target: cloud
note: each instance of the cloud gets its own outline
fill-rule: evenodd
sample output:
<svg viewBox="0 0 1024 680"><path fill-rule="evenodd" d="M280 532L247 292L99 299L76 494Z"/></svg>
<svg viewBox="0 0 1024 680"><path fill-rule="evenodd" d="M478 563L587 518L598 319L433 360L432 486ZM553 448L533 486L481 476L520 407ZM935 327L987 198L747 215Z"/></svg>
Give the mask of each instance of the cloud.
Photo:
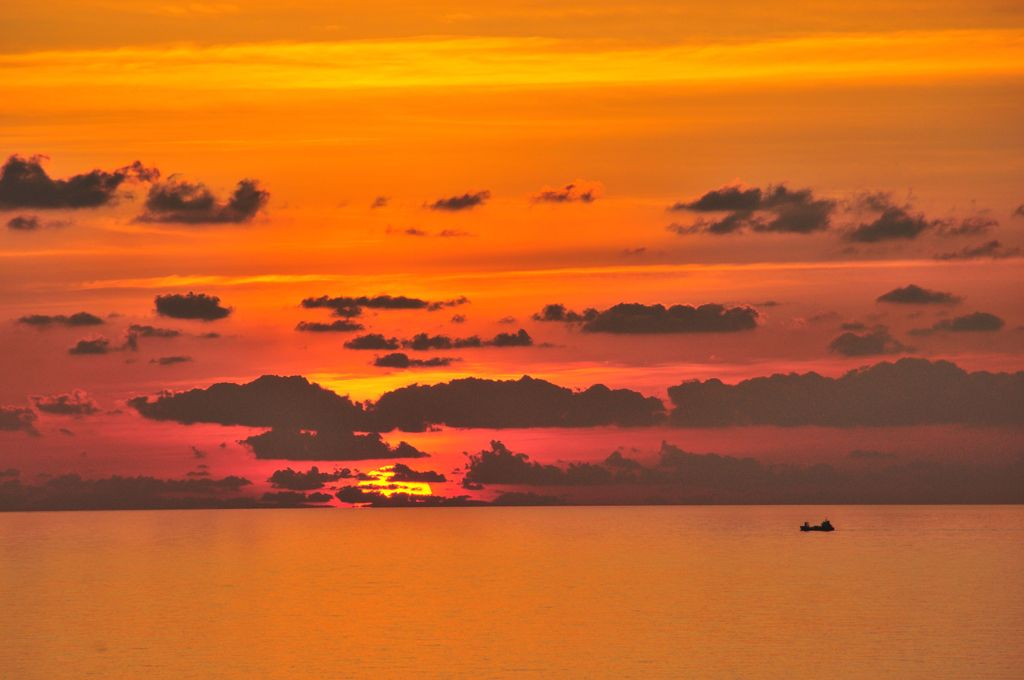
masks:
<svg viewBox="0 0 1024 680"><path fill-rule="evenodd" d="M436 357L425 360L416 359L412 359L407 355L403 353L392 353L374 359L374 365L378 367L386 367L403 369L425 367L441 367L448 366L459 359L448 357Z"/></svg>
<svg viewBox="0 0 1024 680"><path fill-rule="evenodd" d="M926 289L911 283L910 285L894 289L876 298L876 302L883 303L908 304L920 305L927 304L942 304L946 305L960 303L963 299L951 293Z"/></svg>
<svg viewBox="0 0 1024 680"><path fill-rule="evenodd" d="M296 331L305 332L352 332L365 329L362 324L344 319L340 319L329 323L301 321L297 324Z"/></svg>
<svg viewBox="0 0 1024 680"><path fill-rule="evenodd" d="M256 505L252 499L238 495L243 488L251 484L247 479L231 476L220 479L203 478L163 479L145 476L131 477L116 476L99 479L84 479L74 473L51 478L41 485L0 484L0 510L76 510L252 507Z"/></svg>
<svg viewBox="0 0 1024 680"><path fill-rule="evenodd" d="M847 240L862 243L874 243L893 240L909 240L917 238L924 231L944 224L939 220L929 220L921 213L910 213L908 207L888 205L877 218L870 222L862 223L844 236Z"/></svg>
<svg viewBox="0 0 1024 680"><path fill-rule="evenodd" d="M402 296L380 295L372 297L365 296L353 297L348 296L338 297L323 296L316 298L305 298L300 304L305 308L324 308L332 310L334 316L349 317L360 316L364 308L387 310L407 310L424 309L428 311L434 311L466 304L470 301L465 296L445 301L429 301L418 298Z"/></svg>
<svg viewBox="0 0 1024 680"><path fill-rule="evenodd" d="M1013 211L1012 216L1015 217L1024 217L1024 204L1021 204Z"/></svg>
<svg viewBox="0 0 1024 680"><path fill-rule="evenodd" d="M386 196L381 195L374 198L370 206L371 209L379 209L384 208L388 206L390 202L390 198Z"/></svg>
<svg viewBox="0 0 1024 680"><path fill-rule="evenodd" d="M32 409L23 407L11 406L0 406L0 431L19 431L34 435L39 435L34 425L38 418L37 414Z"/></svg>
<svg viewBox="0 0 1024 680"><path fill-rule="evenodd" d="M364 504L374 507L459 507L488 505L483 501L474 500L466 496L447 497L434 495L425 495L402 493L394 493L387 495L381 492L355 486L342 487L335 496L344 503L357 504Z"/></svg>
<svg viewBox="0 0 1024 680"><path fill-rule="evenodd" d="M192 183L173 177L166 181L154 184L150 187L145 205L145 212L135 219L139 222L177 223L191 224L248 223L265 206L269 199L270 193L260 188L257 180L247 179L239 181L233 193L226 202L219 201L205 184Z"/></svg>
<svg viewBox="0 0 1024 680"><path fill-rule="evenodd" d="M797 374L778 374L746 380L732 386L716 379L688 381L668 389L674 408L669 421L680 426L778 425L783 426L817 425L838 427L911 425L951 423L1005 425L1024 425L1024 412L1018 406L1024 402L1024 373L968 373L950 362L905 358L894 363L884 362L851 371L838 378L828 378L815 373Z"/></svg>
<svg viewBox="0 0 1024 680"><path fill-rule="evenodd" d="M935 259L946 260L983 259L983 258L1000 259L1014 257L1021 255L1021 249L1017 247L1008 248L997 240L992 240L985 243L974 246L968 246L958 251L949 252L935 255Z"/></svg>
<svg viewBox="0 0 1024 680"><path fill-rule="evenodd" d="M453 212L458 211L469 210L482 205L491 197L490 191L484 190L477 192L437 199L437 200L428 206L432 210Z"/></svg>
<svg viewBox="0 0 1024 680"><path fill-rule="evenodd" d="M391 468L390 482L421 482L432 483L430 482L442 483L447 481L446 477L442 474L434 471L417 471L401 463L395 463Z"/></svg>
<svg viewBox="0 0 1024 680"><path fill-rule="evenodd" d="M378 433L356 434L338 427L330 427L313 432L286 428L273 428L263 433L246 438L240 442L252 450L257 459L346 461L373 459L423 458L429 455L402 441L395 447L388 445Z"/></svg>
<svg viewBox="0 0 1024 680"><path fill-rule="evenodd" d="M139 337L154 338L173 338L181 335L181 331L174 329L155 327L151 325L131 324L128 328L128 332Z"/></svg>
<svg viewBox="0 0 1024 680"><path fill-rule="evenodd" d="M658 398L644 396L637 392L623 389L612 390L602 385L595 385L584 391L576 392L545 381L524 376L518 380L494 380L466 378L433 385L412 385L388 392L381 396L372 409L372 417L381 431L396 428L408 431L421 431L432 425L474 428L561 427L585 427L601 425L638 426L656 424L662 418L663 406Z"/></svg>
<svg viewBox="0 0 1024 680"><path fill-rule="evenodd" d="M72 355L97 355L106 354L116 349L110 346L110 342L107 338L101 337L90 339L81 339L73 347L69 348L68 353Z"/></svg>
<svg viewBox="0 0 1024 680"><path fill-rule="evenodd" d="M540 312L531 315L534 320L544 322L562 322L573 323L589 321L597 317L600 312L594 308L587 308L581 313L569 310L562 304L547 304Z"/></svg>
<svg viewBox="0 0 1024 680"><path fill-rule="evenodd" d="M155 307L158 314L172 318L211 321L222 319L231 314L233 310L220 305L220 298L202 293L189 292L185 295L179 294L173 294L159 295L155 297Z"/></svg>
<svg viewBox="0 0 1024 680"><path fill-rule="evenodd" d="M451 323L460 324L465 323L467 319L465 315L461 314L455 314L450 319Z"/></svg>
<svg viewBox="0 0 1024 680"><path fill-rule="evenodd" d="M489 340L484 340L477 336L454 338L443 335L430 335L426 333L418 333L410 339L402 340L401 344L405 348L419 351L457 349L463 348L498 347L532 346L534 341L523 328L515 333L499 333Z"/></svg>
<svg viewBox="0 0 1024 680"><path fill-rule="evenodd" d="M347 468L330 472L322 472L314 465L308 472L295 471L290 468L275 471L267 481L275 488L285 489L295 491L306 491L320 489L328 483L353 476L351 470Z"/></svg>
<svg viewBox="0 0 1024 680"><path fill-rule="evenodd" d="M997 220L981 215L977 215L964 218L958 223L951 223L943 225L942 234L945 236L974 236L987 233L994 227L1000 225Z"/></svg>
<svg viewBox="0 0 1024 680"><path fill-rule="evenodd" d="M535 203L569 203L573 202L590 203L598 199L603 191L600 183L582 180L578 180L558 188L546 187L533 196L531 200Z"/></svg>
<svg viewBox="0 0 1024 680"><path fill-rule="evenodd" d="M828 229L837 204L834 200L816 198L811 189L790 190L783 183L766 189L729 186L710 191L693 201L676 203L668 209L675 212L712 213L724 213L723 217L716 219L701 218L692 225L670 225L669 230L679 234L704 233L722 235L746 230L758 232L808 234Z"/></svg>
<svg viewBox="0 0 1024 680"><path fill-rule="evenodd" d="M28 216L20 215L12 218L7 222L7 227L12 230L21 231L34 231L39 229L41 225L37 216Z"/></svg>
<svg viewBox="0 0 1024 680"><path fill-rule="evenodd" d="M49 327L55 325L60 325L70 327L78 327L85 326L100 325L104 323L103 319L93 314L86 312L80 312L69 315L42 315L38 314L23 316L18 319L18 323L38 327Z"/></svg>
<svg viewBox="0 0 1024 680"><path fill-rule="evenodd" d="M929 329L918 329L911 332L916 335L928 335L932 333L941 331L960 332L995 332L1001 330L1005 324L1004 320L994 314L983 312L977 312L937 322Z"/></svg>
<svg viewBox="0 0 1024 680"><path fill-rule="evenodd" d="M674 305L668 308L660 304L648 305L637 303L621 303L602 311L586 310L582 313L567 312L559 305L549 305L534 318L540 317L544 320L552 320L560 314L566 322L582 321L582 331L593 333L648 334L719 332L734 332L756 329L759 315L757 310L747 306L727 307L717 304L705 304L698 307L687 305Z"/></svg>
<svg viewBox="0 0 1024 680"><path fill-rule="evenodd" d="M321 505L330 501L331 497L329 494L317 492L308 494L292 491L282 491L280 492L266 492L261 497L261 501L266 504L277 507L291 508L314 507Z"/></svg>
<svg viewBox="0 0 1024 680"><path fill-rule="evenodd" d="M511 452L501 441L492 441L490 448L471 455L467 454L468 458L464 480L470 484L570 485L585 483L609 483L612 479L612 473L607 469L597 465L586 463L573 464L567 470L554 466L531 462L526 454Z"/></svg>
<svg viewBox="0 0 1024 680"><path fill-rule="evenodd" d="M98 405L85 391L75 390L69 393L46 396L33 396L32 400L39 411L49 414L79 416L92 415L101 411Z"/></svg>
<svg viewBox="0 0 1024 680"><path fill-rule="evenodd" d="M363 406L298 376L285 377L266 375L246 384L218 383L207 388L175 393L163 393L152 399L138 397L128 400L128 404L146 418L190 424L199 422L271 428L265 432L243 439L242 443L251 449L257 458L295 460L349 460L424 457L428 455L403 442L392 448L375 433L360 435L355 431L368 431L372 428Z"/></svg>
<svg viewBox="0 0 1024 680"><path fill-rule="evenodd" d="M879 326L867 333L859 334L848 331L833 339L829 346L829 351L847 356L868 356L901 353L912 350L891 336L887 328L883 326Z"/></svg>
<svg viewBox="0 0 1024 680"><path fill-rule="evenodd" d="M159 176L159 171L145 167L138 161L128 166L109 172L98 170L72 176L66 179L52 179L41 166L44 156L34 156L27 158L12 154L0 170L0 209L34 208L39 209L67 209L99 207L112 203L118 188L126 181L155 181Z"/></svg>
<svg viewBox="0 0 1024 680"><path fill-rule="evenodd" d="M381 334L371 333L354 338L344 343L344 347L355 350L393 350L398 349L399 345L398 339L393 337L388 338Z"/></svg>
<svg viewBox="0 0 1024 680"><path fill-rule="evenodd" d="M193 360L192 357L183 355L174 355L170 356L164 356L155 358L150 360L150 363L156 364L162 366L167 366L190 362Z"/></svg>

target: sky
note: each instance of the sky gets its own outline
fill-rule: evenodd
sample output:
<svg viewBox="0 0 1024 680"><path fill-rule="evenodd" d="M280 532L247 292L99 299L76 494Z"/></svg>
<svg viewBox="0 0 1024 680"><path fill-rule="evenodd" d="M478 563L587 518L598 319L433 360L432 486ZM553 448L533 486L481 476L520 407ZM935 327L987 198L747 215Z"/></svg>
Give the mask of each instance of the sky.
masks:
<svg viewBox="0 0 1024 680"><path fill-rule="evenodd" d="M1024 8L1018 2L614 2L314 2L9 2L1 6L0 83L0 508L607 503L854 502L1020 502L1024 479L1024 293Z"/></svg>

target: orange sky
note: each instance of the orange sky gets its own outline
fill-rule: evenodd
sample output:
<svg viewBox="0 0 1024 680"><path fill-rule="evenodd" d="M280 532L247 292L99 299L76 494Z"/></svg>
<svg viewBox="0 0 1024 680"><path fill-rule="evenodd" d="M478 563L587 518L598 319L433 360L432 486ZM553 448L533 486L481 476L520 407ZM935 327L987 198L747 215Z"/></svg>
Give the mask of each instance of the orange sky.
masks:
<svg viewBox="0 0 1024 680"><path fill-rule="evenodd" d="M513 378L526 373L577 389L601 382L664 398L666 388L689 378L737 380L778 371L816 370L828 375L903 355L949 359L970 370L1016 371L1024 367L1020 248L1024 246L1024 132L1024 6L1017 2L791 3L567 2L374 2L8 2L0 10L7 37L0 49L0 149L3 157L41 155L52 179L140 162L179 180L204 183L223 202L241 179L254 178L270 195L264 207L245 219L223 223L140 221L151 184L126 182L107 205L74 209L0 206L0 404L25 405L30 396L84 390L110 410L134 396L276 374L300 374L360 400L409 383L434 383L465 376ZM535 346L433 352L461 359L448 367L396 370L372 366L374 353L343 350L344 334L295 332L297 322L331 320L326 311L298 307L305 297L383 294L471 302L437 312L367 310L367 330L406 338L418 332L486 338L525 327ZM547 303L604 309L619 303L752 305L761 312L756 332L607 336L530 318ZM829 227L809 233L700 233L704 213L669 208L725 186L766 188L779 183L833 204ZM53 443L61 419L43 415L43 438L0 431L0 469L7 454L26 466L26 450L49 451L37 468L65 472L82 465L76 445ZM874 192L930 225L914 238L851 242L854 228L878 218L857 201ZM153 296L192 291L217 295L235 311L225 320L207 323L155 318ZM126 452L145 443L148 424L126 412L89 444L119 451L103 470L150 470ZM905 348L889 356L843 356L828 345L851 322L886 328ZM130 323L180 328L182 338L142 338L139 351L73 357L66 349L100 333L117 344ZM879 305L878 295L910 283L962 297L957 307ZM992 313L1005 321L999 332L910 334L960 314ZM37 329L15 322L22 315L84 312L106 318L103 327ZM591 189L594 201L540 202L538 195L570 185ZM480 206L458 211L431 210L436 200L488 191ZM997 239L1002 258L935 259L937 255L969 251ZM36 230L4 226L17 217L38 219ZM190 463L183 443L181 463L157 466L175 474ZM150 362L171 355L191 358L175 366ZM486 438L467 435L465 448L478 448ZM218 340L195 337L214 329Z"/></svg>

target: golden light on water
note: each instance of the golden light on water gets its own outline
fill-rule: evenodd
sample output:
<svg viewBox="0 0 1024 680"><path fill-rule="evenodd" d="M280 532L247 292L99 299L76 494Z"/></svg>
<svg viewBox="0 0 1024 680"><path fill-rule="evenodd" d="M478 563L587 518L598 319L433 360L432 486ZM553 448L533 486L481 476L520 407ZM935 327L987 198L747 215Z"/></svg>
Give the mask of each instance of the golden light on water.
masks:
<svg viewBox="0 0 1024 680"><path fill-rule="evenodd" d="M432 495L432 490L428 482L402 481L395 481L395 466L387 465L366 473L370 479L360 481L357 485L361 488L378 493L386 497L399 493L411 495L426 496Z"/></svg>

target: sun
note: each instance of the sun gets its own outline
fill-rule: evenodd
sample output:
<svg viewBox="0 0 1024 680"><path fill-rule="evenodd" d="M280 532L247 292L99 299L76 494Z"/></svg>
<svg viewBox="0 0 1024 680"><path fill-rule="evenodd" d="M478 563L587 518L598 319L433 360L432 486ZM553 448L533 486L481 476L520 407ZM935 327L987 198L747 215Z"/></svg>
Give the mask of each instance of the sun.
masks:
<svg viewBox="0 0 1024 680"><path fill-rule="evenodd" d="M431 487L428 482L395 480L396 473L393 465L387 465L366 473L367 478L357 483L358 487L373 491L387 497L397 494L405 494L419 496L428 496L432 495Z"/></svg>

